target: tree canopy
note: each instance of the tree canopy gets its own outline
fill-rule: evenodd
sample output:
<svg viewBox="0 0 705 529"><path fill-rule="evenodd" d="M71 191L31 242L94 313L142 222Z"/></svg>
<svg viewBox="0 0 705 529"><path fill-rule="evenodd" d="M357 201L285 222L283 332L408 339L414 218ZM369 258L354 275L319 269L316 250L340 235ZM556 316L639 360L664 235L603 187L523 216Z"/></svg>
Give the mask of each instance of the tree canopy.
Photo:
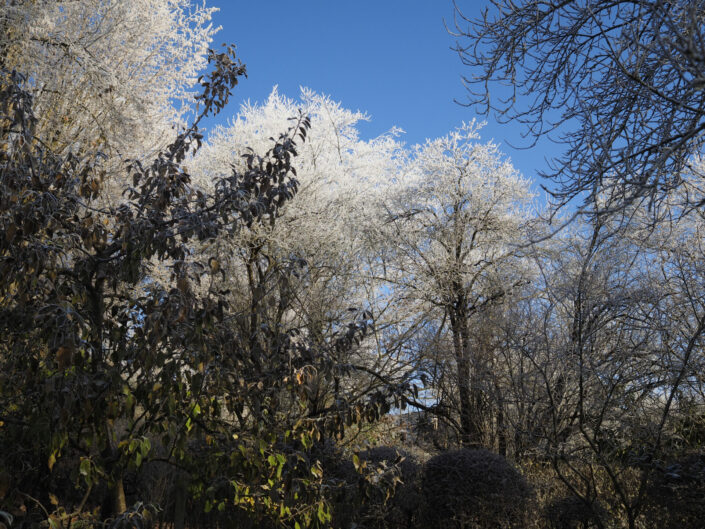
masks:
<svg viewBox="0 0 705 529"><path fill-rule="evenodd" d="M563 155L553 161L552 170L542 175L556 182L549 189L559 207L576 198L584 202L584 208L610 211L643 199L655 208L676 189L684 190L681 207L702 207L702 172L697 163L703 152L705 125L704 60L705 56L704 19L705 7L702 2L683 1L591 2L579 0L558 3L530 0L516 2L499 0L480 17L465 16L461 3L456 5L457 53L471 71L464 79L469 92L469 104L481 111L523 124L529 138L554 133L556 140L566 145ZM498 89L501 83L509 87L510 93Z"/></svg>

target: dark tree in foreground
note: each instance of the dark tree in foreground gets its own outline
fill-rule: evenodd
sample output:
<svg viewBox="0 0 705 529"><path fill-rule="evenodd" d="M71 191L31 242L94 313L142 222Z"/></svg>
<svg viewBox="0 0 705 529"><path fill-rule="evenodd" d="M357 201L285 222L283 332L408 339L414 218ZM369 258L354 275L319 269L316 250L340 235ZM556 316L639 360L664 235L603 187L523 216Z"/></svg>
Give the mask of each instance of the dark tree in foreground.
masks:
<svg viewBox="0 0 705 529"><path fill-rule="evenodd" d="M244 69L231 51L211 54L212 72L201 82L200 115L148 167L133 161L126 168L130 183L119 206L102 206L99 200L103 175L99 161L78 154L58 155L37 137L32 97L24 90L25 78L2 69L0 80L0 335L0 479L0 511L11 510L13 503L25 503L37 523L49 517L53 527L111 522L116 526L134 525L151 511L138 502L128 511L131 502L146 499L130 493L127 483L145 475L145 464L156 461L181 471L196 508L222 511L232 525L238 523L233 511L244 512L256 520L272 519L282 526L326 525L330 520L321 468L312 450L321 439L343 431L346 422L373 421L388 409L386 388L362 397L340 391L322 414L307 413L312 378L346 380L335 359L355 347L369 326L368 316L340 324L314 347L304 334L259 325L244 335L234 323L243 318L256 318L257 306L245 314L233 310L220 261L210 254L193 252L199 244L253 225L271 223L299 189L293 161L311 123L303 115L262 154L248 153L243 166L219 178L212 193L193 188L182 160L200 146L199 119L222 109ZM183 527L183 505L177 505L172 521Z"/></svg>
<svg viewBox="0 0 705 529"><path fill-rule="evenodd" d="M557 2L538 0L493 0L494 8L485 12L481 19L471 19L456 5L457 52L470 71L465 80L470 96L469 103L484 112L495 111L502 120L523 122L527 135L535 138L555 131L567 148L545 175L557 184L552 193L558 207L577 197L584 200L584 209L596 206L604 212L644 199L656 207L677 188L683 192L681 205L687 209L705 204L701 191L704 174L698 163L705 139L705 4L702 0L574 1ZM511 86L511 93L499 90L500 85Z"/></svg>

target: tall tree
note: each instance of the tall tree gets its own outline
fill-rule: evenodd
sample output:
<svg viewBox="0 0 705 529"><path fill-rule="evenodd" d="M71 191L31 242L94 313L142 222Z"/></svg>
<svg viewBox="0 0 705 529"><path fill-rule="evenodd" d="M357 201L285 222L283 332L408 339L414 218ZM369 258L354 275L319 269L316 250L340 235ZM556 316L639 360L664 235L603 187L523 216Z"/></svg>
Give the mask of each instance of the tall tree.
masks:
<svg viewBox="0 0 705 529"><path fill-rule="evenodd" d="M528 279L528 273L517 246L524 240L523 231L531 217L529 205L532 197L528 184L500 154L496 145L479 143L478 125L471 123L446 136L417 146L405 174L392 186L384 203L386 214L380 235L386 238L390 258L386 264L387 278L398 296L416 307L418 318L426 325L433 321L439 333L447 327L450 332L452 355L444 360L440 370L445 376L451 375L457 406L445 418L454 421L464 446L482 445L482 409L485 404L484 373L492 363L491 352L483 347L479 331L481 315L489 314L494 307L511 296L513 291Z"/></svg>
<svg viewBox="0 0 705 529"><path fill-rule="evenodd" d="M330 359L342 370L348 370L356 375L312 380L308 402L311 414L325 414L335 410L334 404L373 395L382 387L390 383L403 384L411 372L396 340L387 332L395 315L390 309L388 297L381 296L380 264L365 231L381 183L391 180L398 169L402 148L394 131L368 141L359 139L358 124L367 116L346 109L329 97L303 89L298 102L284 97L275 89L263 104L246 104L227 127L218 127L190 165L196 180L205 190L213 186L213 177L234 165L242 165L251 149L257 151L301 109L310 117L312 127L298 153L296 170L300 188L296 196L281 210L281 214L266 225L253 225L211 245L226 273L234 304L250 317L240 320L244 336L253 336L259 327L300 332L303 339L319 344L353 317L374 323L363 346Z"/></svg>

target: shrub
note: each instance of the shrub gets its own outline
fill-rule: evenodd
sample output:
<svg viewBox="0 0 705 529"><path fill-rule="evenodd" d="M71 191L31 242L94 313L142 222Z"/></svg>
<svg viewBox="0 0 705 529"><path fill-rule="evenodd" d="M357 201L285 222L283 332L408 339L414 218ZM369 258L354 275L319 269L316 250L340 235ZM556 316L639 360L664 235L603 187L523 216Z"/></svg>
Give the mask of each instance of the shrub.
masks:
<svg viewBox="0 0 705 529"><path fill-rule="evenodd" d="M606 517L606 513L603 507L597 503L591 503L574 495L570 495L557 499L548 505L545 511L545 515L548 525L552 529L589 529L595 527L602 527L602 522Z"/></svg>
<svg viewBox="0 0 705 529"><path fill-rule="evenodd" d="M705 518L705 455L692 455L680 459L658 470L655 474L646 492L645 511L645 517L651 527L662 529L702 529Z"/></svg>
<svg viewBox="0 0 705 529"><path fill-rule="evenodd" d="M414 457L405 451L390 447L382 446L369 449L358 454L359 473L352 460L330 457L324 458L324 467L335 490L333 497L333 527L347 528L355 525L368 528L411 527L416 514L420 498L419 483L420 466Z"/></svg>
<svg viewBox="0 0 705 529"><path fill-rule="evenodd" d="M464 529L492 527L497 528L521 528L524 524L532 493L531 488L521 474L501 456L484 450L461 449L454 451L446 452L434 457L427 462L423 470L421 480L421 489L423 500L420 516L420 526L430 528L446 529L453 528Z"/></svg>
<svg viewBox="0 0 705 529"><path fill-rule="evenodd" d="M377 524L371 524L380 527L410 527L415 519L420 499L419 480L420 466L417 460L408 452L391 447L381 446L359 453L360 460L367 462L368 468L375 469L380 477L377 490L367 487L366 507L364 511L371 520L376 520Z"/></svg>

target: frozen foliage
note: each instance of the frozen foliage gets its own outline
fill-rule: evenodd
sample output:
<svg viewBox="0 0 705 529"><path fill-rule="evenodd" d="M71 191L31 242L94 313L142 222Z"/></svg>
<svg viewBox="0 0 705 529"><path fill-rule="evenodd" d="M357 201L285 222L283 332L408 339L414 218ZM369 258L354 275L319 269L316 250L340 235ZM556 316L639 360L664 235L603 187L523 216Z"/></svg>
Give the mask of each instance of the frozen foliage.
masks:
<svg viewBox="0 0 705 529"><path fill-rule="evenodd" d="M463 386L471 375L478 380L484 367L473 361L467 331L470 317L508 298L515 287L526 281L529 273L518 251L531 215L529 185L501 154L495 144L479 142L479 124L470 123L445 136L408 149L396 139L397 130L365 142L359 138L357 124L367 116L347 110L329 98L304 89L296 102L280 95L275 89L264 104L244 104L239 115L226 127L217 128L190 166L196 182L206 190L218 175L239 164L250 148L256 150L300 111L311 116L312 128L296 159L300 192L272 223L238 233L239 248L251 248L251 253L229 253L226 242L210 243L206 251L218 252L229 269L232 287L238 292L252 291L250 298L255 299L252 277L264 277L286 267L297 270L286 278L286 296L272 293L270 300L280 309L270 322L301 328L314 340L323 329L335 327L351 307L370 309L378 332L368 343L369 354L347 360L357 369L375 368L376 373L409 373L422 358L409 352L408 340L432 318L438 323L446 317L458 342L459 364L453 375ZM469 416L468 392L463 393L462 435L477 442Z"/></svg>
<svg viewBox="0 0 705 529"><path fill-rule="evenodd" d="M279 94L276 87L263 105L246 103L236 118L226 127L217 127L191 166L195 181L205 187L209 186L214 177L229 169L231 164L242 164L242 156L251 149L256 150L301 111L311 117L312 128L305 142L301 145L297 165L297 174L301 185L300 192L277 225L270 237L276 238L282 251L299 253L302 257L319 252L338 252L342 249L353 250L361 244L360 230L371 213L371 199L385 182L391 181L398 172L403 147L397 139L398 129L369 141L360 140L357 128L359 122L368 119L365 114L348 110L326 96L303 89L298 102Z"/></svg>
<svg viewBox="0 0 705 529"><path fill-rule="evenodd" d="M227 126L217 128L201 150L200 118L222 109L244 69L232 52L205 52L212 36L211 9L183 0L6 1L0 14L0 308L0 525L29 526L36 515L61 523L109 523L109 502L116 525L134 524L152 511L145 502L128 509L128 499L163 501L159 522L181 527L281 526L360 527L524 527L527 510L546 515L534 521L560 527L701 527L703 516L705 325L705 217L702 211L702 82L701 2L557 3L496 1L503 15L479 22L479 40L493 46L484 81L520 73L526 56L539 53L519 88L538 88L538 98L520 118L535 126L558 105L582 123L557 170L559 204L579 196L591 212L549 239L540 237L529 184L492 143L483 143L475 121L416 147L402 144L399 129L365 140L358 131L366 115L307 89L294 101L274 91L262 104L246 103ZM390 446L356 452L362 442L420 442L423 433L441 453L422 468L409 454ZM208 55L213 61L191 127L178 129L192 105L191 88ZM375 431L373 422L410 404L416 411ZM530 486L503 456L512 457L534 481L538 506ZM544 68L578 75L534 78ZM178 475L170 476L155 462L178 465ZM147 489L132 497L132 476ZM178 482L173 495L164 491L171 478Z"/></svg>
<svg viewBox="0 0 705 529"><path fill-rule="evenodd" d="M495 143L479 143L480 125L472 122L445 136L415 147L402 177L397 178L385 198L388 220L385 232L397 256L398 281L417 298L429 304L444 307L452 304L459 290L470 295L470 304L476 304L503 285L502 276L507 277L517 272L516 246L523 241L523 229L531 217L529 184L503 156Z"/></svg>
<svg viewBox="0 0 705 529"><path fill-rule="evenodd" d="M96 149L128 157L149 155L172 139L171 127L182 120L190 107L198 74L206 65L206 52L216 29L209 23L214 9L185 0L76 0L68 2L40 1L5 2L0 15L0 46L5 67L18 70L28 76L28 84L34 96L36 114L40 117L40 135L55 151Z"/></svg>
<svg viewBox="0 0 705 529"><path fill-rule="evenodd" d="M437 338L449 333L451 353L445 356L434 355L430 371L437 389L436 401L444 406L434 408L456 429L465 445L482 445L483 420L477 401L483 400L485 371L491 369L492 357L475 343L471 326L512 297L514 292L531 277L531 269L523 258L521 246L526 240L532 217L529 184L501 154L494 143L479 143L479 125L472 122L445 136L415 147L402 177L397 179L384 197L385 221L380 224L378 235L385 242L386 274L396 296L404 302L416 322L408 325L428 329L429 321L437 330ZM450 393L455 393L457 387L458 400L448 408Z"/></svg>
<svg viewBox="0 0 705 529"><path fill-rule="evenodd" d="M303 352L300 361L306 372L305 392L310 415L328 421L334 414L338 422L349 401L362 398L380 403L380 413L387 411L382 405L381 388L402 388L414 372L394 342L384 334L393 314L389 311L379 262L365 235L377 217L375 207L384 182L392 179L398 172L403 148L396 138L397 130L365 142L358 137L357 123L366 115L345 109L327 97L303 89L299 102L291 100L274 91L263 104L244 104L239 114L228 126L217 128L197 156L189 162L190 171L201 190L208 190L219 176L243 164L248 154L266 144L300 112L310 116L311 130L296 140L296 168L298 191L295 197L265 223L253 224L229 237L205 241L195 252L214 256L232 295L232 304L241 315L236 321L243 336L250 336L262 329L288 331ZM324 378L306 351L323 349L331 354L326 358L336 374L329 379ZM363 329L365 338L343 353L326 338L332 336L357 338ZM362 411L349 409L344 418L349 425ZM252 343L249 347L272 348L277 344ZM372 421L375 415L371 412L365 419Z"/></svg>
<svg viewBox="0 0 705 529"><path fill-rule="evenodd" d="M378 215L375 209L377 197L398 172L403 159L403 149L396 130L367 141L359 139L357 125L366 115L348 110L328 97L303 89L298 102L284 97L275 89L263 104L244 104L238 116L226 127L217 127L199 154L189 165L196 183L206 190L220 174L243 163L243 155L269 143L270 138L300 112L310 115L312 127L305 140L299 144L296 167L300 188L295 198L267 226L255 226L236 235L241 247L249 248L251 253L232 253L228 249L236 240L218 242L209 251L218 252L229 271L230 284L237 293L251 290L252 276L264 277L288 270L285 289L269 293L269 299L277 298L279 313L271 315L276 324L302 329L310 340L318 340L325 330L334 328L350 316L351 308L370 310L379 329L385 317L386 299L381 294L382 281L378 261L366 235ZM387 371L402 368L401 361L383 353L388 349L379 340L368 343L372 354L347 361L365 368L371 367L371 363L384 363Z"/></svg>

